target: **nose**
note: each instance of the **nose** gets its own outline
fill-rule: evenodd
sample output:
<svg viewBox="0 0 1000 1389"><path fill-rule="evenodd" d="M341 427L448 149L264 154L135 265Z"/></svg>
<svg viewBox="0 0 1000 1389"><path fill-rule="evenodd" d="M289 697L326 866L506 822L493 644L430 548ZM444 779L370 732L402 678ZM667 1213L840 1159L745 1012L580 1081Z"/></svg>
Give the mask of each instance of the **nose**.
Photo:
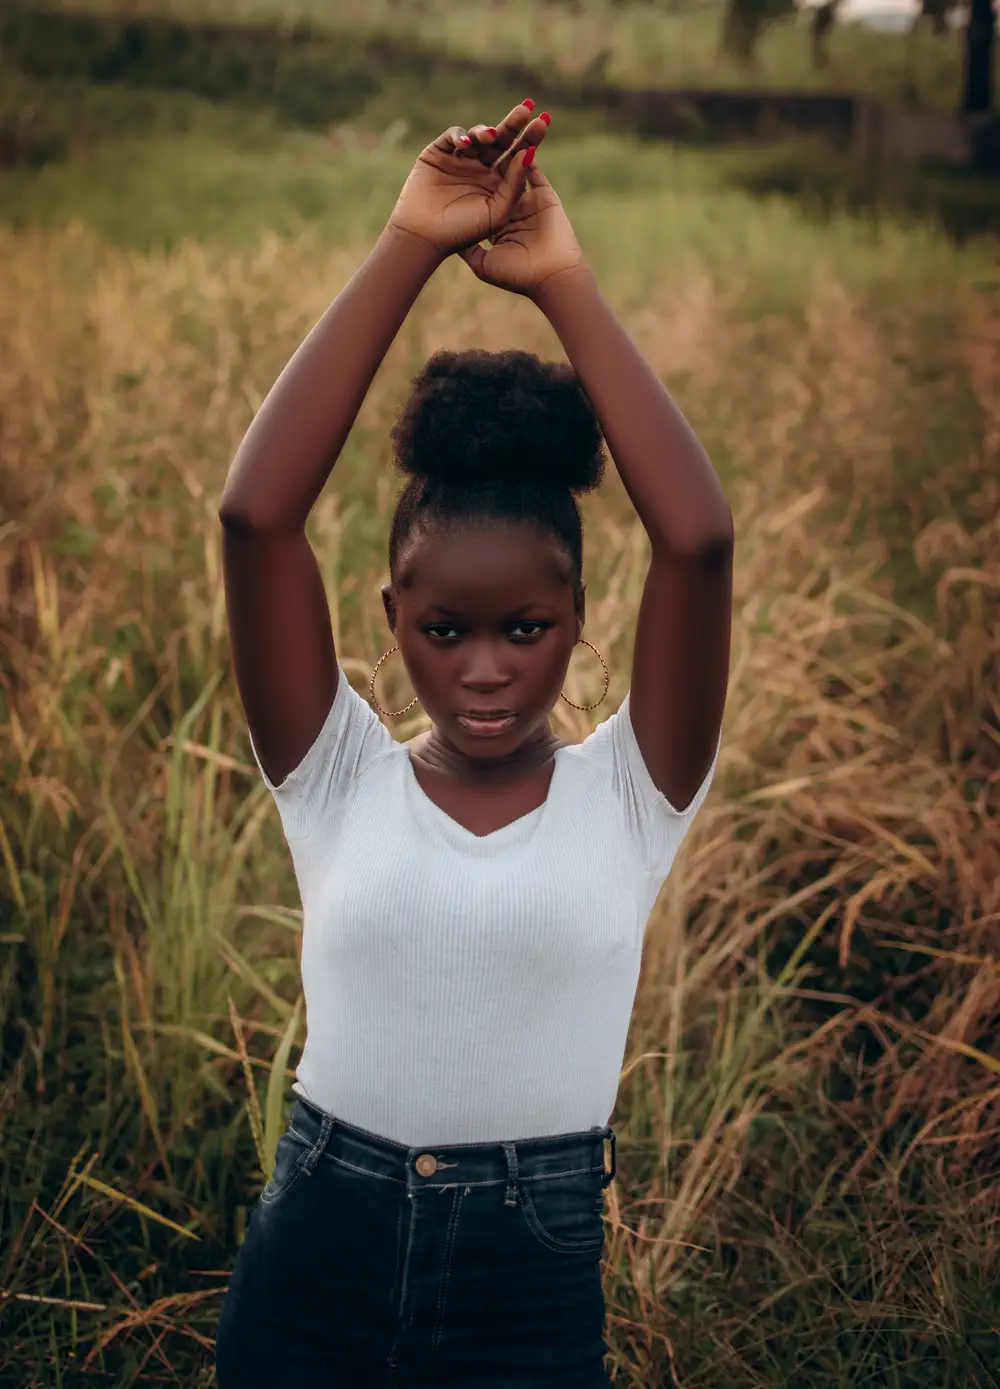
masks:
<svg viewBox="0 0 1000 1389"><path fill-rule="evenodd" d="M502 644L491 641L481 641L468 644L468 659L461 676L463 686L481 692L489 692L508 685L511 681L512 676L505 658L505 652Z"/></svg>

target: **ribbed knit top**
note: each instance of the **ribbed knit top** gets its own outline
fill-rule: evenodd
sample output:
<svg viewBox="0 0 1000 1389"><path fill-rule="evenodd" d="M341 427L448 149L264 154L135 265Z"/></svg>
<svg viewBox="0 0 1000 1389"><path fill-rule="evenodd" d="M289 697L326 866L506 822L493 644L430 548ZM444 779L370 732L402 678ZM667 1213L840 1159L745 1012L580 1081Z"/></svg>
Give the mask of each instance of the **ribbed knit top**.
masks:
<svg viewBox="0 0 1000 1389"><path fill-rule="evenodd" d="M712 780L719 753L690 805L679 814L653 784L634 737L627 700L582 743L559 749L545 804L493 833L477 837L438 807L419 786L409 754L350 685L341 668L335 700L313 745L279 787L269 781L250 738L254 757L278 807L303 906L302 974L308 1032L293 1089L327 1113L407 1146L496 1141L571 1133L607 1124L613 1111L639 973L645 929L656 898Z"/></svg>

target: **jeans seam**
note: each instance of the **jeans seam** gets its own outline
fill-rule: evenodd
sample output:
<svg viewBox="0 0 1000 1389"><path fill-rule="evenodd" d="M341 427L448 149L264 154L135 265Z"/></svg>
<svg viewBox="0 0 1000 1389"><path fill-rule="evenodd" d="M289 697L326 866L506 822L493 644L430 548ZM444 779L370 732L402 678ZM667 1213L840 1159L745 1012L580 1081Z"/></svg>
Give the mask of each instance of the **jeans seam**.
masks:
<svg viewBox="0 0 1000 1389"><path fill-rule="evenodd" d="M309 1152L304 1150L297 1158L284 1185L278 1188L272 1196L267 1197L267 1188L272 1184L269 1180L259 1197L261 1204L271 1206L288 1193L300 1174Z"/></svg>
<svg viewBox="0 0 1000 1389"><path fill-rule="evenodd" d="M414 1239L418 1210L411 1201L410 1208L410 1220L406 1248L404 1256L399 1297L399 1306L396 1318L397 1323L396 1332L388 1357L391 1373L395 1372L396 1364L395 1355L399 1339L407 1327L405 1313L407 1297L410 1260Z"/></svg>
<svg viewBox="0 0 1000 1389"><path fill-rule="evenodd" d="M319 1133L303 1163L304 1170L311 1176L319 1158L324 1152L328 1143L335 1122L330 1116L324 1116Z"/></svg>
<svg viewBox="0 0 1000 1389"><path fill-rule="evenodd" d="M603 1219L599 1239L582 1243L561 1241L547 1232L539 1219L529 1192L524 1190L521 1203L525 1220L530 1230L542 1245L557 1253L576 1253L583 1254L596 1253L602 1248L604 1241Z"/></svg>
<svg viewBox="0 0 1000 1389"><path fill-rule="evenodd" d="M390 1310L395 1316L398 1322L402 1311L404 1290L401 1286L399 1296L399 1313L395 1307L395 1295L401 1272L401 1230L405 1203L401 1191L398 1205L397 1216L396 1237L395 1241L396 1255L390 1298ZM395 1384L397 1367L395 1357L396 1346L398 1339L398 1333L391 1343L387 1357L390 1384Z"/></svg>
<svg viewBox="0 0 1000 1389"><path fill-rule="evenodd" d="M267 1183L260 1197L261 1204L271 1206L288 1194L302 1172L311 1174L318 1159L322 1154L328 1140L333 1120L324 1119L320 1132L315 1140L311 1140L289 1125L285 1135L291 1133L308 1147L299 1155L292 1167L285 1183L271 1196L267 1197L267 1188L271 1183Z"/></svg>
<svg viewBox="0 0 1000 1389"><path fill-rule="evenodd" d="M404 1179L373 1171L329 1152L324 1152L321 1156L325 1159L356 1173L401 1185L406 1185ZM558 1179L576 1175L593 1174L604 1169L595 1167L584 1167L539 1174L526 1177L519 1173L519 1181L538 1182ZM445 1189L452 1186L467 1186L486 1187L506 1184L508 1178L502 1177L495 1179L490 1179L444 1183L435 1183L429 1180L421 1181L419 1189Z"/></svg>
<svg viewBox="0 0 1000 1389"><path fill-rule="evenodd" d="M366 1176L389 1181L401 1187L405 1184L403 1179L386 1174L377 1172L355 1164L328 1152L321 1154L325 1159L354 1172Z"/></svg>
<svg viewBox="0 0 1000 1389"><path fill-rule="evenodd" d="M483 1188L507 1185L508 1177L478 1181L465 1179L446 1183L436 1183L429 1179L421 1182L418 1190L443 1190L458 1186ZM597 1175L603 1170L595 1167L589 1167L525 1177L522 1173L518 1177L519 1183L537 1183L579 1175Z"/></svg>
<svg viewBox="0 0 1000 1389"><path fill-rule="evenodd" d="M452 1256L461 1207L464 1199L464 1191L459 1189L456 1193L453 1203L445 1249L443 1274L438 1300L436 1324L432 1344L434 1351L439 1349L443 1326L450 1276Z"/></svg>

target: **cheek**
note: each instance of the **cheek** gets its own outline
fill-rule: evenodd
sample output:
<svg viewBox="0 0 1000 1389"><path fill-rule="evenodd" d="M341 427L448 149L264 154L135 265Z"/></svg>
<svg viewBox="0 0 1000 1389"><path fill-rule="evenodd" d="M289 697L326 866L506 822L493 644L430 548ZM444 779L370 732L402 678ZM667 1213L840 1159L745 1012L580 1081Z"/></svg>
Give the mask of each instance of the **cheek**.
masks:
<svg viewBox="0 0 1000 1389"><path fill-rule="evenodd" d="M537 661L539 670L544 669L549 679L557 681L561 680L568 666L572 650L572 643L565 640L554 641Z"/></svg>
<svg viewBox="0 0 1000 1389"><path fill-rule="evenodd" d="M524 662L523 677L525 688L530 690L533 702L550 709L558 699L559 693L563 686L572 650L572 644L564 640L555 640L532 651L529 659Z"/></svg>
<svg viewBox="0 0 1000 1389"><path fill-rule="evenodd" d="M454 691L462 682L465 656L459 646L450 647L432 644L423 633L411 634L399 640L401 651L411 683L426 711L433 712L437 707L450 708L454 701Z"/></svg>
<svg viewBox="0 0 1000 1389"><path fill-rule="evenodd" d="M497 653L500 665L506 665L508 676L539 702L557 698L566 674L573 648L573 639L561 635L549 641L518 648L512 644L502 645ZM422 702L433 701L437 691L442 698L448 699L450 690L465 678L469 652L465 645L434 646L420 634L398 634L397 638L406 667L414 687L420 691Z"/></svg>
<svg viewBox="0 0 1000 1389"><path fill-rule="evenodd" d="M425 639L411 636L408 638L397 636L406 667L414 683L432 684L448 678L449 664L445 653L438 649L433 649Z"/></svg>

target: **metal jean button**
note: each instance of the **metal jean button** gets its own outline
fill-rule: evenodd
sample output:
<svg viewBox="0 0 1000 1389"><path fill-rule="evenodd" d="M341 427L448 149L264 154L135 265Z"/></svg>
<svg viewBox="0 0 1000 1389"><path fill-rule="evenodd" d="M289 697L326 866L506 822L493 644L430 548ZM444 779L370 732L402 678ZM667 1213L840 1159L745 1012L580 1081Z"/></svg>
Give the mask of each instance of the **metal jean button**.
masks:
<svg viewBox="0 0 1000 1389"><path fill-rule="evenodd" d="M437 1161L433 1155L425 1153L418 1157L415 1164L416 1169L419 1174L424 1177L431 1177L436 1171L438 1166Z"/></svg>

